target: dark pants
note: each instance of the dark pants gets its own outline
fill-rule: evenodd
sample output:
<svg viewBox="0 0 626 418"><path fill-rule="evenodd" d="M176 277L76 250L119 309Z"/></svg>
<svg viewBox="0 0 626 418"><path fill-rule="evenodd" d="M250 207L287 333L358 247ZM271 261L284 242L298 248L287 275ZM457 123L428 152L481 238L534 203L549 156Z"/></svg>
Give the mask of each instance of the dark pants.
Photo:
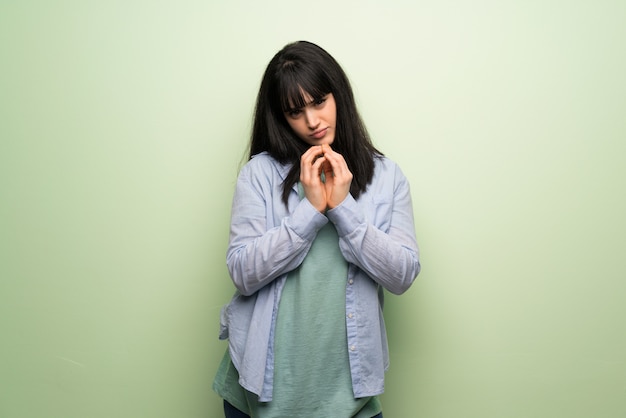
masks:
<svg viewBox="0 0 626 418"><path fill-rule="evenodd" d="M244 413L237 409L232 405L225 400L224 401L224 406L225 418L250 418L250 416ZM382 412L374 417L371 418L383 418Z"/></svg>
<svg viewBox="0 0 626 418"><path fill-rule="evenodd" d="M244 413L236 408L224 399L224 408L225 418L250 418L250 416Z"/></svg>

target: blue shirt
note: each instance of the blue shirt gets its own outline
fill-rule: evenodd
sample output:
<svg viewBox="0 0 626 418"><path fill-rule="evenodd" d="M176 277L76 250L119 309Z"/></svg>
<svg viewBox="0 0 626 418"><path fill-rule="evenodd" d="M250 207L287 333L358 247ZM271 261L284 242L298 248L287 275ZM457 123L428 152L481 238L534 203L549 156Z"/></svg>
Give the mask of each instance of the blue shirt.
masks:
<svg viewBox="0 0 626 418"><path fill-rule="evenodd" d="M305 197L301 201L295 184L285 207L282 198L282 184L291 166L279 163L266 153L261 153L250 160L240 171L233 200L230 236L227 258L229 272L237 291L230 303L222 309L220 339L229 339L230 356L239 374L239 385L258 396L261 402L271 401L273 386L275 324L282 290L288 273L299 266L308 252L319 230L328 222L333 222L338 234L340 251L349 264L346 288L346 320L348 349L353 390L355 398L379 395L384 391L384 371L389 367L387 340L382 312L384 288L397 295L409 289L420 270L419 253L415 235L412 205L408 181L396 164L384 157L375 158L374 178L357 202L350 194L340 205L323 214L316 210Z"/></svg>

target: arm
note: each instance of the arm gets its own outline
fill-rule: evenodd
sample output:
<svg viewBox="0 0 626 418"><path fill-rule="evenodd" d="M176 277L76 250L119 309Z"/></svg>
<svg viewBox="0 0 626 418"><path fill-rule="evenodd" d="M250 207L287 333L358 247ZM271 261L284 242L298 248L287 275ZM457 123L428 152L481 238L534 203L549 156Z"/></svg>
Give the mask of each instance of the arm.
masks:
<svg viewBox="0 0 626 418"><path fill-rule="evenodd" d="M308 252L319 229L328 222L327 218L314 208L307 199L301 200L291 213L287 212L280 198L280 184L271 184L271 175L252 168L248 165L242 171L237 181L232 208L229 246L227 254L227 264L232 280L240 293L247 296L251 295L275 279L299 266ZM286 213L279 225L273 226L275 210Z"/></svg>
<svg viewBox="0 0 626 418"><path fill-rule="evenodd" d="M420 271L419 252L415 236L415 232L412 205L408 181L395 165L394 171L385 172L385 175L393 176L393 190L391 194L387 193L391 207L388 211L390 218L386 231L381 230L370 221L366 221L362 206L350 195L338 206L328 212L327 216L335 225L339 234L341 251L347 261L356 265L364 271L374 280L394 294L401 294L409 288ZM383 210L381 207L374 210Z"/></svg>

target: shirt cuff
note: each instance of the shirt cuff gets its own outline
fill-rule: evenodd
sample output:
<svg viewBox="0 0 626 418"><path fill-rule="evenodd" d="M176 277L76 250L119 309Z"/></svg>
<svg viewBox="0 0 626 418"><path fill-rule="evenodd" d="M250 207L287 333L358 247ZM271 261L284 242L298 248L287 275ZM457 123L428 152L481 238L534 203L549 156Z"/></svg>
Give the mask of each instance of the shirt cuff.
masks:
<svg viewBox="0 0 626 418"><path fill-rule="evenodd" d="M350 193L341 204L330 210L326 214L328 218L335 226L340 237L342 237L352 232L365 222L365 217L361 209L356 201Z"/></svg>
<svg viewBox="0 0 626 418"><path fill-rule="evenodd" d="M328 223L329 219L312 206L312 204L305 198L300 201L300 202L287 221L288 225L297 235L306 240L313 240L321 228Z"/></svg>

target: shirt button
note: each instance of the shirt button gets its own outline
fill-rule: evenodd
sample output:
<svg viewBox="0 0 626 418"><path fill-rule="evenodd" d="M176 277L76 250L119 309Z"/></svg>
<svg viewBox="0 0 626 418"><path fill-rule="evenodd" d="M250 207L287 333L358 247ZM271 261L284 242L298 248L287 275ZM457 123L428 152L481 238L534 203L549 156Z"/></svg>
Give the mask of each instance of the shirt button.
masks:
<svg viewBox="0 0 626 418"><path fill-rule="evenodd" d="M353 318L354 314L353 316L353 313L349 313L347 316L349 317L347 318L351 318L349 319Z"/></svg>
<svg viewBox="0 0 626 418"><path fill-rule="evenodd" d="M355 280L351 279L347 282L351 285L355 282L353 281Z"/></svg>
<svg viewBox="0 0 626 418"><path fill-rule="evenodd" d="M353 351L357 350L356 349L356 348L353 344L351 347L350 345L350 350Z"/></svg>

